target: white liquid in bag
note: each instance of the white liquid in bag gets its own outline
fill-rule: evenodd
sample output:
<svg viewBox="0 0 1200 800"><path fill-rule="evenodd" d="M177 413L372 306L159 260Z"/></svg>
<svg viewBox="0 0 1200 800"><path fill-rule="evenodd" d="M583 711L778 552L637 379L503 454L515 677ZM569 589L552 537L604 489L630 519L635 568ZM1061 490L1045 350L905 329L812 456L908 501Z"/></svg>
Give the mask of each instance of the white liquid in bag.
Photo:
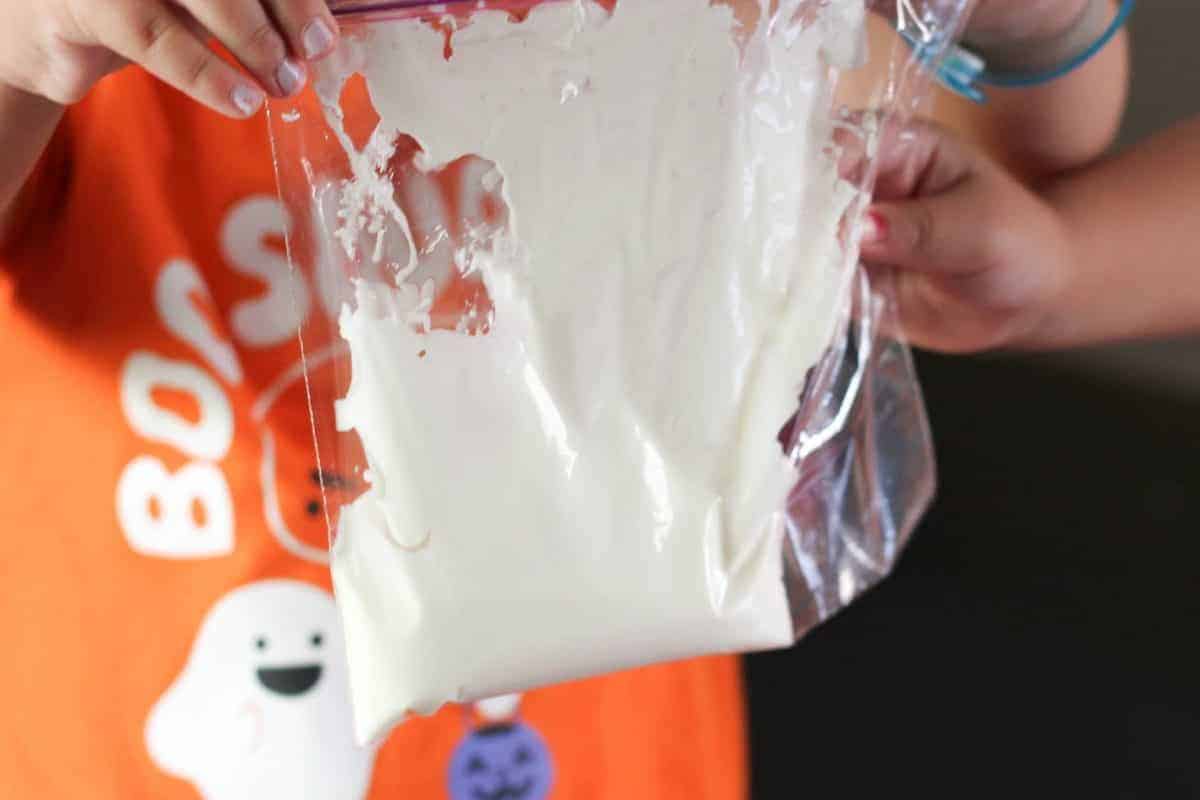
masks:
<svg viewBox="0 0 1200 800"><path fill-rule="evenodd" d="M832 137L830 54L855 52L863 17L860 0L824 8L817 23L740 32L729 8L700 0L621 0L613 16L586 0L541 5L519 24L501 12L481 12L453 36L453 57L445 59L443 35L419 20L381 23L356 47L381 124L376 143L399 131L416 137L431 167L471 154L494 162L508 211L508 226L463 248L458 265L479 271L495 309L487 335L427 329L428 287L360 280L339 321L352 360L352 386L338 407L338 427L358 432L368 458L370 489L342 512L332 559L334 583L346 630L351 687L360 739L374 739L404 715L631 666L704 654L776 648L793 642L782 561L786 497L797 476L776 438L795 407L806 372L819 359L833 335L854 254L838 244L839 224L853 196L826 149ZM354 157L358 185L343 195L349 206L391 188L376 172L387 153L370 147ZM355 242L364 209L348 207L342 234Z"/></svg>

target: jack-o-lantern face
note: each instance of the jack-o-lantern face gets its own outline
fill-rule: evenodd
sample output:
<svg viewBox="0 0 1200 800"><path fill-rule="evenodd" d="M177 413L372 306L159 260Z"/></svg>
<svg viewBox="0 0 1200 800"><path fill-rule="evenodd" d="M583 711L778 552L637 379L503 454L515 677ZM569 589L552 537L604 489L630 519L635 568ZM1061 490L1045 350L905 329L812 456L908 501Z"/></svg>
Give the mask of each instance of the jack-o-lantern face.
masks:
<svg viewBox="0 0 1200 800"><path fill-rule="evenodd" d="M334 359L341 353L326 348L324 360L309 356L308 384L298 366L288 374L289 382L279 384L278 393L263 395L274 402L262 404L260 473L264 515L268 529L282 547L293 555L315 563L328 563L329 523L336 527L340 509L364 491L368 485L364 478L365 458L356 433L336 431L333 418L332 401L346 393L339 386L346 381ZM311 389L319 404L315 438L306 393Z"/></svg>
<svg viewBox="0 0 1200 800"><path fill-rule="evenodd" d="M481 728L471 733L459 746L452 759L450 770L450 793L453 800L544 800L554 782L549 750L535 730L521 723L505 723Z"/></svg>

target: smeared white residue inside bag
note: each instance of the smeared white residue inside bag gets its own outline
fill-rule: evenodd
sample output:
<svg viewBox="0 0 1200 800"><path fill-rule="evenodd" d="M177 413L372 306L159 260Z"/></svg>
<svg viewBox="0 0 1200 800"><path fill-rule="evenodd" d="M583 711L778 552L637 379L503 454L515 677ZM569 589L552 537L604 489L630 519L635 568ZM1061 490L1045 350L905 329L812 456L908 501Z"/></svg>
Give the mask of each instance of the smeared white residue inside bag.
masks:
<svg viewBox="0 0 1200 800"><path fill-rule="evenodd" d="M341 242L358 259L379 259L382 236L408 237L408 257L387 280L360 281L339 322L352 359L352 386L338 408L339 428L358 432L369 463L370 490L341 513L332 571L345 626L359 736L373 739L405 714L635 665L697 655L781 647L794 639L781 566L786 497L797 476L777 441L806 374L831 340L852 255L839 246L839 223L853 196L827 149L832 135L830 59L857 57L862 2L836 2L802 25L786 15L741 31L730 8L703 0L621 0L612 16L590 1L539 5L520 23L501 12L480 12L453 34L453 55L444 58L445 36L423 21L375 24L343 74L322 84L332 106L350 68L363 70L381 125L361 152L343 135L357 177L342 189ZM504 197L506 225L468 237L456 256L457 268L480 274L492 306L485 331L430 329L433 284L417 276L409 225L382 174L395 133L414 136L431 168L471 154L495 165L483 178Z"/></svg>

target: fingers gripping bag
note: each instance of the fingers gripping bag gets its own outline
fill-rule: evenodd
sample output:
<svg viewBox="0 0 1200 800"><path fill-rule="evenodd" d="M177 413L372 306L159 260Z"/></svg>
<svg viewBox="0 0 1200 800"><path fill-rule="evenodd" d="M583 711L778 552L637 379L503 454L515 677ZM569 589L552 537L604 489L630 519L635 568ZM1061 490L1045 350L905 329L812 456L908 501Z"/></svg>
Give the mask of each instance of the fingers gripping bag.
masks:
<svg viewBox="0 0 1200 800"><path fill-rule="evenodd" d="M858 267L857 248L880 130L925 94L925 69L956 30L960 0L865 5L862 0L551 0L546 2L334 3L345 34L337 52L317 66L312 89L270 110L292 269L307 278L301 334L336 597L343 616L358 737L373 740L410 714L654 662L785 647L888 573L933 492L934 470L926 421L907 350L879 334L889 303ZM899 27L908 41L871 31Z"/></svg>

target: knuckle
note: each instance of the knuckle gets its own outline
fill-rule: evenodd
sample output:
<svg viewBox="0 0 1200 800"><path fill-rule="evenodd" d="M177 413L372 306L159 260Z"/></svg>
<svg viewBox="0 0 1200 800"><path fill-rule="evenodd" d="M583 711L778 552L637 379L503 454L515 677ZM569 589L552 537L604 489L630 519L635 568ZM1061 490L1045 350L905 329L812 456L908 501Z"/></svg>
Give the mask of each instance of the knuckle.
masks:
<svg viewBox="0 0 1200 800"><path fill-rule="evenodd" d="M168 39L176 24L175 20L163 9L156 9L148 12L140 19L135 22L134 34L136 46L141 53L148 53L160 49Z"/></svg>
<svg viewBox="0 0 1200 800"><path fill-rule="evenodd" d="M246 50L260 55L265 59L276 60L281 59L285 54L285 45L272 23L266 21L252 30L245 39L244 45Z"/></svg>
<svg viewBox="0 0 1200 800"><path fill-rule="evenodd" d="M85 94L75 87L61 84L56 81L50 80L39 86L35 87L36 93L59 105L69 105L79 102Z"/></svg>
<svg viewBox="0 0 1200 800"><path fill-rule="evenodd" d="M912 219L912 248L915 253L931 255L936 248L936 221L930 208L923 204L916 207Z"/></svg>
<svg viewBox="0 0 1200 800"><path fill-rule="evenodd" d="M200 85L204 78L209 72L212 66L214 57L206 52L202 52L191 59L187 65L184 75L187 86L194 88Z"/></svg>
<svg viewBox="0 0 1200 800"><path fill-rule="evenodd" d="M975 218L976 260L981 262L981 266L988 266L995 262L1002 261L1013 245L1013 233L1005 212L991 204L979 203L974 210Z"/></svg>
<svg viewBox="0 0 1200 800"><path fill-rule="evenodd" d="M76 76L63 74L53 76L47 80L41 93L53 102L63 105L69 105L79 102L86 94L89 88L89 84Z"/></svg>
<svg viewBox="0 0 1200 800"><path fill-rule="evenodd" d="M988 267L1004 262L1011 249L1011 238L1006 228L989 225L980 233L979 252L976 259L981 268Z"/></svg>
<svg viewBox="0 0 1200 800"><path fill-rule="evenodd" d="M82 99L98 77L89 67L78 59L63 55L53 55L46 58L35 82L36 92L59 104L66 105L75 103Z"/></svg>
<svg viewBox="0 0 1200 800"><path fill-rule="evenodd" d="M917 118L908 124L914 136L935 145L954 135L941 121L924 118Z"/></svg>

